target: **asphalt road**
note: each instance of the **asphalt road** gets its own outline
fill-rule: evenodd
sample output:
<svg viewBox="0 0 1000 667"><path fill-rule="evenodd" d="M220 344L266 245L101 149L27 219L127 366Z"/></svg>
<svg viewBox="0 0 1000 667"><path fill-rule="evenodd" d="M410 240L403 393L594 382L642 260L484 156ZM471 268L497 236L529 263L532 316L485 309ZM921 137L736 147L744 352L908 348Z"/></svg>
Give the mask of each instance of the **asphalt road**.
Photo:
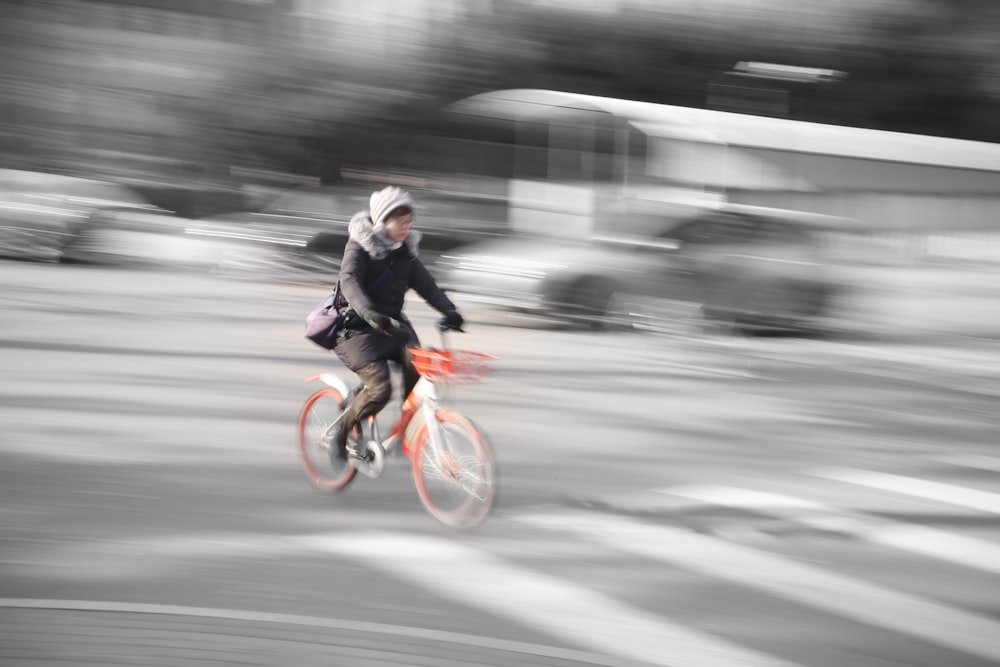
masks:
<svg viewBox="0 0 1000 667"><path fill-rule="evenodd" d="M378 481L359 480L342 496L328 497L309 488L294 456L294 424L312 372L338 369L337 360L302 338L302 320L323 288L226 279L195 273L4 263L0 401L0 663L329 665L612 664L709 665L984 665L1000 663L1000 614L995 593L1000 569L1000 474L995 407L1000 367L992 341L953 337L868 341L734 340L572 332L463 304L470 331L452 343L500 357L488 383L459 388L454 402L489 434L500 468L501 492L495 514L474 534L456 534L436 524L420 507L405 465L398 462ZM414 302L414 321L433 343L431 311Z"/></svg>

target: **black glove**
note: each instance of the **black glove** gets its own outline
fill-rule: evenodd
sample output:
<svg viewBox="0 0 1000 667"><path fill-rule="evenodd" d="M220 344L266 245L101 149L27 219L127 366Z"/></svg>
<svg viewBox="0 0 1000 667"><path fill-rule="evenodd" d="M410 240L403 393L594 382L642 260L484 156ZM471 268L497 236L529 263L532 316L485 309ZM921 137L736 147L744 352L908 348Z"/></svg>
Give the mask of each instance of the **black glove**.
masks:
<svg viewBox="0 0 1000 667"><path fill-rule="evenodd" d="M444 315L440 322L441 330L448 330L463 331L464 320L460 313L456 310L448 310Z"/></svg>
<svg viewBox="0 0 1000 667"><path fill-rule="evenodd" d="M399 331L401 326L399 321L393 318L376 311L367 311L364 317L365 321L373 328L381 333L388 335L392 335Z"/></svg>

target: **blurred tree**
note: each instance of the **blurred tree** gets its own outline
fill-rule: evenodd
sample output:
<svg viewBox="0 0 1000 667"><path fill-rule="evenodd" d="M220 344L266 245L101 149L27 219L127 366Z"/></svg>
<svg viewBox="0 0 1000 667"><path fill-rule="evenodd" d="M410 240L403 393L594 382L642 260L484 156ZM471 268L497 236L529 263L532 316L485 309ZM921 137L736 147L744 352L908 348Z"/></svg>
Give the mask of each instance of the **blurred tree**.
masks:
<svg viewBox="0 0 1000 667"><path fill-rule="evenodd" d="M235 20L213 23L239 56L214 56L205 39L176 43L205 46L203 55L189 54L187 60L207 59L202 72L216 72L217 84L193 90L188 82L162 91L150 73L146 84L157 97L156 113L171 122L171 143L157 145L202 165L202 173L224 176L230 164L298 173L336 181L345 165L411 166L422 160L432 168L435 158L425 137L451 131L439 110L454 100L489 89L538 87L688 106L706 106L708 86L740 61L762 61L846 71L847 79L835 84L771 83L788 93L790 118L1000 142L1000 4L990 0L917 0L864 4L831 1L820 14L813 3L785 3L781 22L765 3L733 16L698 17L698 3L683 4L687 14L650 4L617 14L596 14L528 2L446 3L455 15L436 21L433 12L413 39L420 47L391 62L362 48L366 35L350 32L335 11L322 23L297 14L303 4L285 0L255 7L248 34L241 36L241 3L212 0ZM56 31L29 30L13 19L36 16L41 3L13 0L0 4L0 81L63 85L68 71L47 54L73 54L75 47L59 43ZM0 122L19 127L33 120L21 99L10 95L0 109ZM59 0L79 7L89 3L105 17L131 0ZM166 16L178 15L166 0L133 0ZM145 66L152 73L177 66L151 53ZM18 151L20 133L8 132L7 151ZM76 24L97 23L100 17L81 10ZM134 42L152 42L129 19ZM106 65L107 55L96 42L89 54ZM189 0L182 7L205 12L199 3ZM109 78L101 86L127 85Z"/></svg>
<svg viewBox="0 0 1000 667"><path fill-rule="evenodd" d="M515 87L538 87L696 107L705 106L708 85L740 61L762 61L846 71L847 79L835 84L772 83L790 94L789 116L804 120L993 141L1000 141L1000 48L997 25L1000 10L988 0L929 0L899 4L875 4L855 21L846 20L831 28L802 9L801 28L786 20L781 29L751 31L738 21L702 21L635 12L609 17L518 3L495 3L493 12L467 12L458 17L444 39L432 40L410 66L377 67L328 61L300 48L286 34L267 54L268 65L244 80L228 99L235 159L277 169L307 172L334 181L345 165L411 166L423 160L433 168L434 155L423 155L429 144L420 140L430 134L449 134L448 121L438 111L450 101L486 90Z"/></svg>

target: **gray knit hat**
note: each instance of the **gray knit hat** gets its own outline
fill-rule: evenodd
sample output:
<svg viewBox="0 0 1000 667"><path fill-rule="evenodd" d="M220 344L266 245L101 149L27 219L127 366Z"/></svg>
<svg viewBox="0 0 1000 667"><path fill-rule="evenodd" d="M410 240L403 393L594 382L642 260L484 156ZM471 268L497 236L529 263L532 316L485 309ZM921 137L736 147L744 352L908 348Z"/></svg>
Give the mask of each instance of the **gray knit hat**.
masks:
<svg viewBox="0 0 1000 667"><path fill-rule="evenodd" d="M414 210L414 203L409 193L395 186L389 186L372 194L370 200L370 214L373 221L376 225L382 224L392 211L401 207L407 207Z"/></svg>

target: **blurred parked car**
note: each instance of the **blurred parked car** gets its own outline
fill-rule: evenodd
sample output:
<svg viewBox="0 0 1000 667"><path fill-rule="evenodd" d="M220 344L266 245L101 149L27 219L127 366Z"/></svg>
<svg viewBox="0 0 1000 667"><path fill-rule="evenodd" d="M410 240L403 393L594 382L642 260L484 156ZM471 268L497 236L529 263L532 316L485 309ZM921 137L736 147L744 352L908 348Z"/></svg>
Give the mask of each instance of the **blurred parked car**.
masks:
<svg viewBox="0 0 1000 667"><path fill-rule="evenodd" d="M216 215L194 220L187 230L188 235L212 239L226 246L217 268L219 272L232 274L313 275L317 279L329 279L329 271L336 271L348 238L348 223L355 212L367 209L372 187L352 185L322 188L301 188L283 192L260 210ZM413 192L417 203L417 227L422 235L421 247L426 259L448 249L476 240L493 236L462 216L471 209L460 198L437 193Z"/></svg>
<svg viewBox="0 0 1000 667"><path fill-rule="evenodd" d="M122 266L154 266L208 270L216 265L221 249L210 241L193 238L186 233L190 220L159 209L138 209L117 207L95 210L67 241L61 251L60 261L67 263L79 263Z"/></svg>
<svg viewBox="0 0 1000 667"><path fill-rule="evenodd" d="M127 187L102 181L41 173L7 170L0 172L0 256L11 258L55 261L61 258L65 246L84 229L95 212L108 209L139 211L156 211L156 207Z"/></svg>
<svg viewBox="0 0 1000 667"><path fill-rule="evenodd" d="M200 218L191 222L186 231L189 236L210 240L223 247L216 270L225 273L273 274L304 269L311 269L330 264L328 257L341 255L347 236L347 224L354 208L367 201L357 193L328 189L295 189L279 194L260 210L227 213Z"/></svg>
<svg viewBox="0 0 1000 667"><path fill-rule="evenodd" d="M662 304L683 302L700 305L704 318L749 330L803 331L816 325L824 315L837 288L822 257L821 240L824 231L843 230L853 224L845 219L786 210L725 204L664 225L663 229L649 236L609 235L576 242L536 237L520 237L468 246L441 256L435 267L445 287L468 298L510 310L549 316L594 327L654 326L657 313L672 312Z"/></svg>

